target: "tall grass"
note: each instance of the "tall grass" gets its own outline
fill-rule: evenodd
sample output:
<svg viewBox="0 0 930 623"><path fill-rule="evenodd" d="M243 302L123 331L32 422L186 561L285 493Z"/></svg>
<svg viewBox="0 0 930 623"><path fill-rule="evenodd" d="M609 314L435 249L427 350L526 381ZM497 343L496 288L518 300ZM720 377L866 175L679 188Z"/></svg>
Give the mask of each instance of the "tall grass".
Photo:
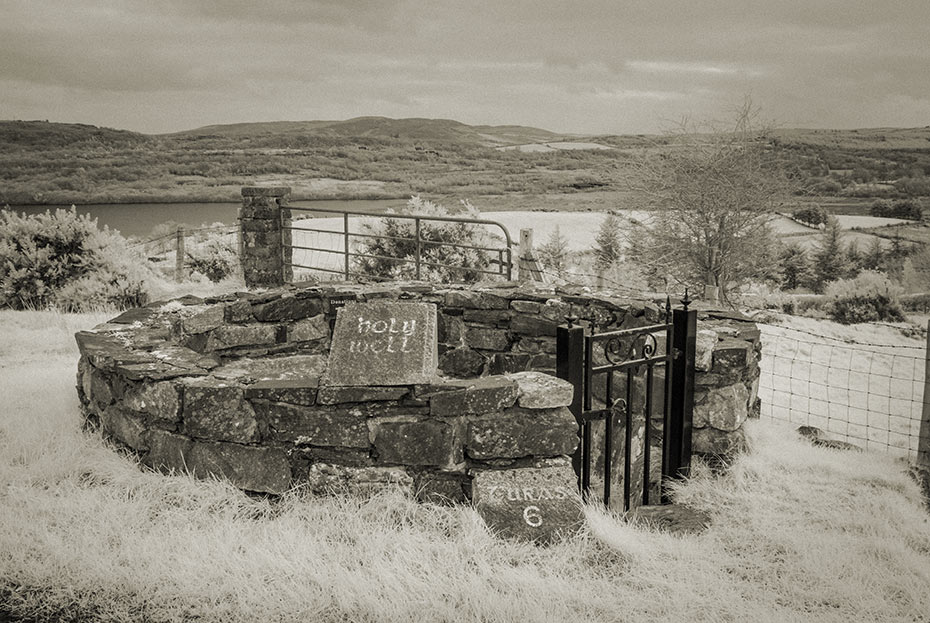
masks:
<svg viewBox="0 0 930 623"><path fill-rule="evenodd" d="M711 513L714 523L705 534L683 537L656 532L589 507L585 532L548 548L500 540L491 535L471 508L423 506L391 492L365 499L315 497L298 488L276 500L246 496L225 482L193 480L182 474L168 477L140 470L134 460L111 449L98 435L82 432L74 386L76 357L65 330L37 331L48 319L0 313L0 496L0 613L39 620L122 621L414 621L625 621L928 621L930 606L930 522L903 464L872 454L848 454L805 446L788 430L757 422L749 429L755 449L721 476L701 468L677 493L679 499ZM61 319L68 330L99 322L94 316ZM22 345L30 342L46 355L24 359Z"/></svg>

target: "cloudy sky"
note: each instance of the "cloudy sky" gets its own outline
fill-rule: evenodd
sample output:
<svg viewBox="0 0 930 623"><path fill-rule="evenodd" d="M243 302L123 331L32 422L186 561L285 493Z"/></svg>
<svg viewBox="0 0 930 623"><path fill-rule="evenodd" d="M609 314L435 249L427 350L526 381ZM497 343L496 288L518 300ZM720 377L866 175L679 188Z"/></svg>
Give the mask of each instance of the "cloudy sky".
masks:
<svg viewBox="0 0 930 623"><path fill-rule="evenodd" d="M723 118L749 93L767 119L786 127L906 127L930 125L930 0L537 0L124 0L0 0L0 119L43 119L94 124L153 133L177 131L217 123L276 120L344 119L362 115L449 118L473 124L519 124L575 133L643 133L659 131L686 116L697 120Z"/></svg>

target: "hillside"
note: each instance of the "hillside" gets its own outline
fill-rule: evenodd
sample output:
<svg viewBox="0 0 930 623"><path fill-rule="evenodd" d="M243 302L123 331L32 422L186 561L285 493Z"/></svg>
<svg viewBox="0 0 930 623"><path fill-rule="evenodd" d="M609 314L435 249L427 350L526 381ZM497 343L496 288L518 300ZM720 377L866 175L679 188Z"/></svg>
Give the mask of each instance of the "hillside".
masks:
<svg viewBox="0 0 930 623"><path fill-rule="evenodd" d="M177 133L168 136L184 137L188 136L247 139L257 137L297 135L308 137L342 138L348 141L361 138L368 139L417 141L482 145L522 144L543 141L561 140L567 136L536 128L520 126L472 126L452 120L415 118L399 119L371 116L338 121L269 122L213 125Z"/></svg>
<svg viewBox="0 0 930 623"><path fill-rule="evenodd" d="M83 124L55 123L44 121L0 121L0 145L5 149L49 150L91 146L125 147L143 144L151 139L146 135L130 131L99 127Z"/></svg>
<svg viewBox="0 0 930 623"><path fill-rule="evenodd" d="M0 205L195 201L238 201L240 186L272 183L292 186L294 199L341 198L403 198L414 194L488 200L498 210L543 200L537 198L559 195L558 209L569 210L600 204L610 209L630 207L627 183L630 162L645 151L668 142L667 135L587 136L559 134L535 127L472 125L445 119L360 117L342 121L288 121L212 125L172 134L150 135L86 125L42 122L0 121ZM860 130L778 130L767 140L772 148L780 151L797 171L806 192L798 201L815 200L837 213L864 213L875 198L930 197L930 128Z"/></svg>

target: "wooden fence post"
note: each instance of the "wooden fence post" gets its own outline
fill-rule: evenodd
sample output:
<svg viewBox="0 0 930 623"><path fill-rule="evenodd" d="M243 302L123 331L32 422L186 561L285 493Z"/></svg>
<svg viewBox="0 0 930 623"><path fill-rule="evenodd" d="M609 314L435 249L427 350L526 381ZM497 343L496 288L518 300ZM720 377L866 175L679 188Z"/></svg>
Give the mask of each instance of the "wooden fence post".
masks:
<svg viewBox="0 0 930 623"><path fill-rule="evenodd" d="M922 401L922 417L919 431L918 446L917 465L930 471L930 321L928 321L927 347L925 353L925 377Z"/></svg>
<svg viewBox="0 0 930 623"><path fill-rule="evenodd" d="M178 226L176 233L176 255L175 276L175 280L179 283L183 281L186 275L185 272L185 231L183 226Z"/></svg>
<svg viewBox="0 0 930 623"><path fill-rule="evenodd" d="M539 261L535 259L533 248L533 228L520 229L520 241L518 263L518 281L522 282L531 281L537 281L541 282L545 281Z"/></svg>

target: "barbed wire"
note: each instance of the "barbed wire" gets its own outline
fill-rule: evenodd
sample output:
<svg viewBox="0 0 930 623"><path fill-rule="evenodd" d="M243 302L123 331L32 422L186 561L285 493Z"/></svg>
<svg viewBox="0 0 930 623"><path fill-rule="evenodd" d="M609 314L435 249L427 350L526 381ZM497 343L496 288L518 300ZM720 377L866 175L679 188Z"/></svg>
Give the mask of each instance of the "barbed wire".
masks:
<svg viewBox="0 0 930 623"><path fill-rule="evenodd" d="M223 231L228 234L238 232L240 225L223 225L219 226L214 226L194 228L184 228L183 233L185 237L195 233L215 231ZM177 234L177 230L163 235L148 239L135 241L129 244L130 248L149 244L171 238L176 238Z"/></svg>

